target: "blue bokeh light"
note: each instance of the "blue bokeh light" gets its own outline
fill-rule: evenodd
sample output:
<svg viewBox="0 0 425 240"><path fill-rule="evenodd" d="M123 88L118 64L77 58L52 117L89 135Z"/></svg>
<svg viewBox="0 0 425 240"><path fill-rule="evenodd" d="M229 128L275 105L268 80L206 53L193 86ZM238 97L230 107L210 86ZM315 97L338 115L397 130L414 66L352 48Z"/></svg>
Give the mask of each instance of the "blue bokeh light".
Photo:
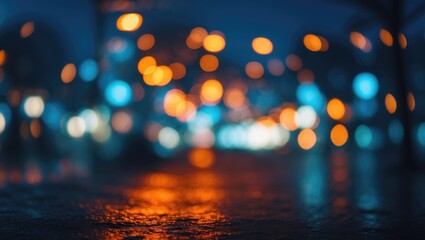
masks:
<svg viewBox="0 0 425 240"><path fill-rule="evenodd" d="M130 101L132 97L132 92L130 86L126 82L119 80L114 80L108 85L107 86L105 92L105 98L107 102L114 106L121 107L127 105Z"/></svg>
<svg viewBox="0 0 425 240"><path fill-rule="evenodd" d="M390 139L393 143L398 144L403 140L404 134L404 130L402 125L400 121L396 119L390 122L388 129L388 134L390 138Z"/></svg>
<svg viewBox="0 0 425 240"><path fill-rule="evenodd" d="M356 95L357 96L362 99L368 100L373 98L375 97L377 93L379 88L379 84L377 78L372 73L364 72L355 76L353 83L353 90Z"/></svg>
<svg viewBox="0 0 425 240"><path fill-rule="evenodd" d="M316 84L312 83L308 84L302 84L297 87L296 92L297 99L299 100L302 105L308 105L313 107L316 111L320 111L323 109L324 105L324 99L319 89Z"/></svg>
<svg viewBox="0 0 425 240"><path fill-rule="evenodd" d="M90 81L94 80L97 76L98 72L98 67L96 62L92 59L88 59L84 61L83 61L79 69L79 75L82 80L86 81Z"/></svg>
<svg viewBox="0 0 425 240"><path fill-rule="evenodd" d="M418 128L417 132L417 136L419 143L423 146L425 146L425 123L421 123Z"/></svg>

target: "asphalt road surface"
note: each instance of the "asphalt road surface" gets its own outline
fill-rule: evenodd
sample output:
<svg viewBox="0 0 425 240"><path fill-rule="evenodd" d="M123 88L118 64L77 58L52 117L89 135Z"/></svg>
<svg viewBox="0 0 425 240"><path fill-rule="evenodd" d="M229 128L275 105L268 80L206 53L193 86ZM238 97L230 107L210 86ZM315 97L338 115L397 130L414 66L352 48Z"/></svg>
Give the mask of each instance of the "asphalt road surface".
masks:
<svg viewBox="0 0 425 240"><path fill-rule="evenodd" d="M150 168L130 171L115 171L86 174L82 177L70 177L58 176L51 178L29 175L25 176L3 169L0 176L0 239L194 239L343 239L425 239L425 175L420 172L399 174L395 168L385 166L383 157L377 157L370 153L350 154L340 151L319 158L316 154L295 156L281 155L277 156L253 155L242 153L218 153L213 167L206 169L199 169L190 165L184 157L162 162Z"/></svg>

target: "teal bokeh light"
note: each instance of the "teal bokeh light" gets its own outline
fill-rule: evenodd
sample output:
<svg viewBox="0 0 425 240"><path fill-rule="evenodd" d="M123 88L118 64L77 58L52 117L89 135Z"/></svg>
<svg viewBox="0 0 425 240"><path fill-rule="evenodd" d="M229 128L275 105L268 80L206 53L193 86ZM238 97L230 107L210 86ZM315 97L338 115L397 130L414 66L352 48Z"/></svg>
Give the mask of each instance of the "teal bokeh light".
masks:
<svg viewBox="0 0 425 240"><path fill-rule="evenodd" d="M357 97L367 100L371 99L375 97L377 93L379 88L379 84L377 78L372 73L364 72L355 76L353 83L353 90Z"/></svg>
<svg viewBox="0 0 425 240"><path fill-rule="evenodd" d="M127 105L130 101L132 96L131 88L130 87L126 82L119 80L114 80L108 85L107 86L105 92L105 98L111 105L119 107Z"/></svg>

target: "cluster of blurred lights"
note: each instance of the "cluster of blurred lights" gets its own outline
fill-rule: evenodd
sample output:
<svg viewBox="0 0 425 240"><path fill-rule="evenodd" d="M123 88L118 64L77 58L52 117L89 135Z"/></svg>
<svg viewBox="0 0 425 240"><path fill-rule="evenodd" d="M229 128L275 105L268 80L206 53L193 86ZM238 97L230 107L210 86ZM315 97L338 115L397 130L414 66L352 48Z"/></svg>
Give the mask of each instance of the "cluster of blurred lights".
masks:
<svg viewBox="0 0 425 240"><path fill-rule="evenodd" d="M320 140L320 136L328 134L328 139L337 147L343 147L349 140L350 136L346 124L355 118L372 117L378 108L376 100L379 90L379 80L372 72L360 72L353 78L352 88L355 98L351 104L336 97L328 99L315 82L315 73L304 66L301 58L293 53L283 60L276 56L270 57L266 63L253 59L246 62L243 76L232 77L230 81L222 80L219 52L225 50L226 42L224 34L218 31L209 32L200 26L192 29L185 40L186 50L198 53L191 61L182 57L190 54L163 57L164 52L155 52L163 47L152 33L144 33L134 40L116 35L107 41L108 61L125 65L135 57L135 45L144 54L137 62L137 70L143 81L133 83L123 77L115 78L112 70L101 69L95 59L86 59L80 64L66 63L61 70L60 79L64 84L69 84L78 79L87 82L99 79L99 86L108 105L80 109L77 113L67 113L60 104L45 101L45 95L29 95L22 99L22 110L26 117L31 119L30 132L34 137L42 135L39 117L52 130L63 129L70 137L78 139L88 135L98 143L108 142L113 134L127 135L137 128L139 113L129 105L145 98L145 88L151 88L149 99L156 99L152 104L154 113L144 116L144 136L151 142L159 155L166 156L185 146L193 147L189 154L189 163L198 168L207 168L213 165L215 157L210 148L215 146L226 149L269 150L290 147L290 139L304 150L311 150ZM294 93L296 101L279 102L274 95L251 82L261 83L262 78L270 76L280 78L287 69L298 80ZM353 138L360 148L375 149L382 144L383 134L377 126L360 125L355 129ZM124 13L116 19L116 28L123 32L136 32L142 27L143 17L137 13ZM325 37L307 33L303 38L304 47L311 52L325 52L329 50L329 42ZM273 55L274 43L266 37L255 37L251 43L253 51L260 55ZM352 32L349 37L352 45L364 52L372 52L372 45L368 37L359 32ZM404 135L404 128L397 119L388 124L388 135L393 143L400 143ZM6 132L11 113L8 105L0 105L0 134ZM382 103L391 115L397 112L397 98L389 92ZM385 46L393 46L395 39L389 31L381 29L378 36ZM29 37L34 31L34 22L29 22L21 27L21 37ZM417 127L417 137L419 144L425 146L425 122ZM407 39L401 32L396 38L403 49L407 46ZM415 109L415 99L412 92L408 94L408 101L411 112ZM328 130L319 126L326 116L332 122ZM6 63L7 55L5 50L0 50L0 67ZM182 83L187 81L193 83L188 91ZM21 95L15 97L19 106Z"/></svg>

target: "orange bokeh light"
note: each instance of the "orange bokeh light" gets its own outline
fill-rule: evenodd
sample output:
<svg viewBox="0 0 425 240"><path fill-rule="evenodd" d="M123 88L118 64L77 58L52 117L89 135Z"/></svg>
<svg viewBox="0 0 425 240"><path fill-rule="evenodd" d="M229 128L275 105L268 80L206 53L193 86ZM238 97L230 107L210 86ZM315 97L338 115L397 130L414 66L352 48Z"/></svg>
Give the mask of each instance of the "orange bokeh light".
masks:
<svg viewBox="0 0 425 240"><path fill-rule="evenodd" d="M177 62L169 65L169 66L172 71L172 79L177 80L182 79L186 74L186 67L181 63Z"/></svg>
<svg viewBox="0 0 425 240"><path fill-rule="evenodd" d="M137 41L137 47L141 50L145 51L149 50L154 46L155 42L155 37L151 34L145 34L141 36L140 36Z"/></svg>
<svg viewBox="0 0 425 240"><path fill-rule="evenodd" d="M385 105L387 110L390 114L394 114L396 112L397 108L397 102L395 98L392 94L388 93L385 97Z"/></svg>
<svg viewBox="0 0 425 240"><path fill-rule="evenodd" d="M304 129L300 131L298 135L298 143L301 149L308 150L312 148L316 144L316 140L317 140L315 132L311 129Z"/></svg>
<svg viewBox="0 0 425 240"><path fill-rule="evenodd" d="M205 54L207 55L202 56L200 60L199 64L202 70L206 72L211 72L215 71L218 67L219 65L219 61L217 57L213 55L209 54Z"/></svg>
<svg viewBox="0 0 425 240"><path fill-rule="evenodd" d="M210 79L210 80L205 81L201 86L200 94L201 100L204 104L209 105L214 105L218 103L221 99L223 94L223 89L222 85L219 81L214 79Z"/></svg>
<svg viewBox="0 0 425 240"><path fill-rule="evenodd" d="M76 75L76 68L74 64L70 63L65 65L61 72L61 80L65 83L69 83L73 81Z"/></svg>
<svg viewBox="0 0 425 240"><path fill-rule="evenodd" d="M246 101L245 94L241 89L235 88L231 88L227 90L224 96L224 102L226 105L227 106L232 109L239 109L245 106Z"/></svg>
<svg viewBox="0 0 425 240"><path fill-rule="evenodd" d="M214 164L215 160L215 156L214 152L210 149L204 148L194 148L189 152L189 156L188 156L190 164L195 167L197 168L204 169L209 168Z"/></svg>
<svg viewBox="0 0 425 240"><path fill-rule="evenodd" d="M303 41L306 48L311 51L316 52L320 51L322 48L322 42L319 36L312 34L308 34L304 36Z"/></svg>
<svg viewBox="0 0 425 240"><path fill-rule="evenodd" d="M4 50L0 50L0 66L3 66L5 64L7 57L6 51Z"/></svg>
<svg viewBox="0 0 425 240"><path fill-rule="evenodd" d="M334 126L331 131L330 136L332 143L336 146L343 146L347 141L349 136L346 127L341 124L338 124Z"/></svg>
<svg viewBox="0 0 425 240"><path fill-rule="evenodd" d="M254 61L247 63L247 65L245 67L245 71L248 77L255 79L261 78L262 77L264 73L264 69L261 63Z"/></svg>
<svg viewBox="0 0 425 240"><path fill-rule="evenodd" d="M407 98L408 106L410 111L414 111L416 103L415 104L415 99L413 93L411 92L409 92L407 96Z"/></svg>
<svg viewBox="0 0 425 240"><path fill-rule="evenodd" d="M281 125L288 130L293 131L297 129L298 127L298 125L296 121L296 117L297 113L295 109L291 108L285 108L280 112L279 119Z"/></svg>
<svg viewBox="0 0 425 240"><path fill-rule="evenodd" d="M271 53L273 49L273 44L268 38L262 37L256 37L252 42L252 47L255 52L262 55L266 55Z"/></svg>
<svg viewBox="0 0 425 240"><path fill-rule="evenodd" d="M393 44L393 38L390 32L385 29L381 29L379 33L379 36L382 42L387 46L392 46Z"/></svg>
<svg viewBox="0 0 425 240"><path fill-rule="evenodd" d="M138 71L142 74L148 73L152 73L153 72L155 68L152 67L156 67L156 63L157 65L155 58L151 56L146 56L139 60L138 65ZM150 71L147 71L148 70Z"/></svg>
<svg viewBox="0 0 425 240"><path fill-rule="evenodd" d="M30 36L34 31L34 23L32 22L28 22L26 23L21 27L20 31L20 35L22 38L26 38Z"/></svg>
<svg viewBox="0 0 425 240"><path fill-rule="evenodd" d="M336 98L334 98L330 100L327 105L327 110L328 114L332 119L336 120L340 120L344 117L345 111L345 107L343 103L343 102Z"/></svg>

